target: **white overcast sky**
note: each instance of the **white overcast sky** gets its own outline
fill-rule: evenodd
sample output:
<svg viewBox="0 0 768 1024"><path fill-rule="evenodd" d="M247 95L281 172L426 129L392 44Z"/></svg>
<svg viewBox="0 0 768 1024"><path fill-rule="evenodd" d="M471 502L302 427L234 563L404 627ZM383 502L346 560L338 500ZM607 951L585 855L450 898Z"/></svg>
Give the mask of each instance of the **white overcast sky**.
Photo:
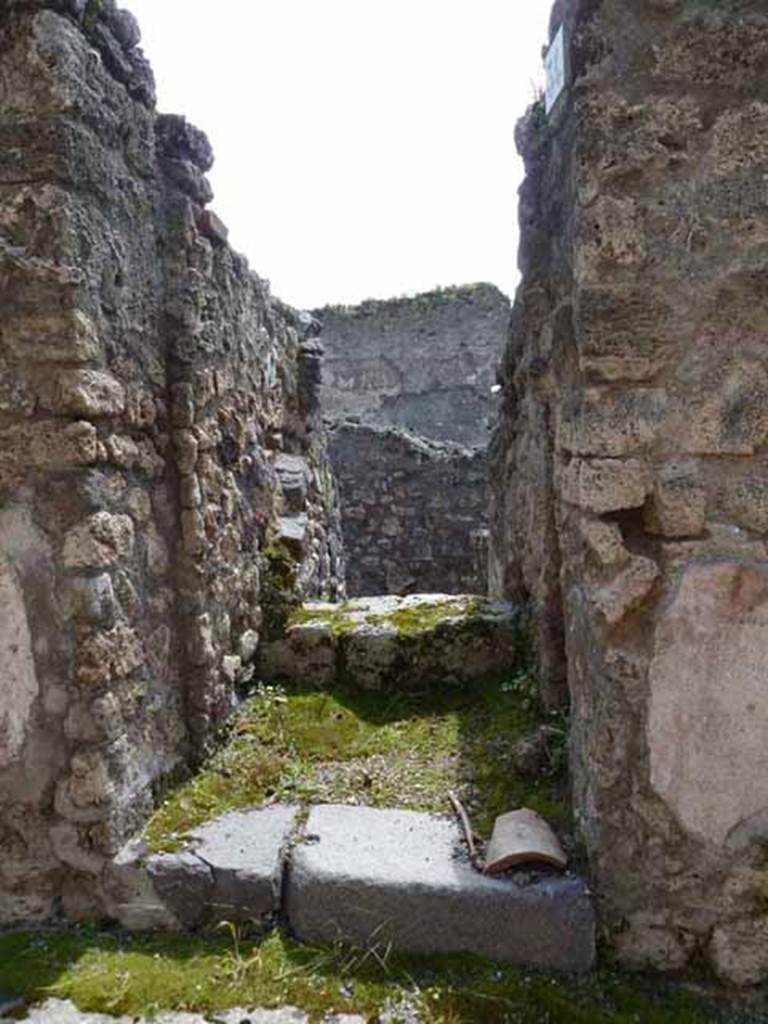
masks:
<svg viewBox="0 0 768 1024"><path fill-rule="evenodd" d="M541 81L541 48L545 40L550 0L216 0L122 0L141 22L144 48L157 76L160 110L184 114L210 135L217 161L210 177L216 195L212 206L229 226L231 244L246 254L253 269L271 281L273 292L299 308L414 293L436 286L488 280L510 293L516 284L517 192L523 170L514 149L514 127Z"/></svg>

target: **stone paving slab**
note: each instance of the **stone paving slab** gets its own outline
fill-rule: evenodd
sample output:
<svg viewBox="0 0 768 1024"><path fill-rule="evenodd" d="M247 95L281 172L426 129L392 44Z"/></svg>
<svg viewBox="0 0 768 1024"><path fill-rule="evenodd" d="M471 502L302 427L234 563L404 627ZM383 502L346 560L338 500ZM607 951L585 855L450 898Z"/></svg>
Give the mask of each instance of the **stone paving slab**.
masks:
<svg viewBox="0 0 768 1024"><path fill-rule="evenodd" d="M467 860L457 825L452 820L416 812L325 804L312 809L304 832L306 839L294 848L288 870L285 912L294 936L311 944L325 944L340 940L359 946L386 945L411 953L469 952L520 965L561 970L587 970L594 962L594 916L589 893L583 880L569 875L548 875L528 884L512 876L491 878L475 871Z"/></svg>
<svg viewBox="0 0 768 1024"><path fill-rule="evenodd" d="M299 807L291 805L275 805L264 809L230 813L197 830L193 847L194 855L210 867L213 873L214 883L209 903L214 919L240 922L263 920L279 912L283 869L283 857L289 839L296 825Z"/></svg>
<svg viewBox="0 0 768 1024"><path fill-rule="evenodd" d="M105 886L112 915L130 930L164 929L191 929L224 921L272 924L279 911L285 850L297 823L298 807L290 805L276 805L266 808L228 813L196 830L185 850L175 853L149 855L141 840L129 843L110 866L106 874Z"/></svg>
<svg viewBox="0 0 768 1024"><path fill-rule="evenodd" d="M300 682L323 686L349 680L367 689L412 688L431 681L465 683L514 668L518 652L519 611L514 605L474 595L417 594L403 597L389 595L356 599L335 604L314 601L304 604L295 622L288 627L285 637L260 645L258 673L266 681Z"/></svg>
<svg viewBox="0 0 768 1024"><path fill-rule="evenodd" d="M309 1016L302 1011L290 1006L273 1009L253 1009L237 1008L202 1014L185 1012L168 1012L153 1016L151 1021L145 1018L117 1017L96 1013L85 1013L80 1011L69 1001L50 999L40 1006L32 1008L25 1020L30 1024L308 1024ZM365 1024L365 1018L356 1015L328 1016L323 1024Z"/></svg>

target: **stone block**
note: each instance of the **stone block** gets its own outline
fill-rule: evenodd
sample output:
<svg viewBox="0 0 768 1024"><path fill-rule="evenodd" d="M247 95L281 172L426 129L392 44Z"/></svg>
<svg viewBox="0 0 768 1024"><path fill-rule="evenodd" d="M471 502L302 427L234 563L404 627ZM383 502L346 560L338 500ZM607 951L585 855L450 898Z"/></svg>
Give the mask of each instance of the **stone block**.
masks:
<svg viewBox="0 0 768 1024"><path fill-rule="evenodd" d="M108 764L102 754L96 751L86 750L71 757L69 775L62 777L56 788L55 807L57 813L68 820L78 822L96 822L105 819L108 815L114 790L110 780Z"/></svg>
<svg viewBox="0 0 768 1024"><path fill-rule="evenodd" d="M708 952L711 963L720 980L727 984L739 986L753 986L762 981L768 973L768 916L762 914L757 916L719 925L714 929L710 942Z"/></svg>
<svg viewBox="0 0 768 1024"><path fill-rule="evenodd" d="M9 480L15 475L23 476L32 469L63 468L90 464L96 460L98 439L96 429L93 424L84 421L68 424L53 420L40 420L33 423L12 427L0 432L0 474Z"/></svg>
<svg viewBox="0 0 768 1024"><path fill-rule="evenodd" d="M58 362L63 363L84 363L98 359L101 354L101 346L92 321L83 313L75 309L69 309L56 314L38 315L3 322L2 336L9 350L18 358L28 363Z"/></svg>
<svg viewBox="0 0 768 1024"><path fill-rule="evenodd" d="M96 576L88 576L68 577L62 589L62 604L66 612L67 616L87 625L110 629L114 624L117 605L111 576L106 572Z"/></svg>
<svg viewBox="0 0 768 1024"><path fill-rule="evenodd" d="M194 470L198 460L199 442L195 434L190 430L174 430L173 437L177 467L180 474L185 475L191 474Z"/></svg>
<svg viewBox="0 0 768 1024"><path fill-rule="evenodd" d="M127 677L145 662L145 654L142 642L136 632L124 622L118 622L112 630L90 633L78 642L76 679L79 684L85 686L105 686Z"/></svg>
<svg viewBox="0 0 768 1024"><path fill-rule="evenodd" d="M669 309L661 300L648 294L648 290L633 285L620 287L597 287L583 288L578 291L574 312L574 327L578 341L580 370L591 378L602 381L644 381L652 379L665 365L673 342L667 337Z"/></svg>
<svg viewBox="0 0 768 1024"><path fill-rule="evenodd" d="M240 812L232 812L196 830L190 846L194 855L211 869L214 881L207 912L212 924L225 921L271 924L279 909L280 903L284 854L297 820L298 808L290 805L276 805L266 808Z"/></svg>
<svg viewBox="0 0 768 1024"><path fill-rule="evenodd" d="M207 912L214 886L214 876L211 866L192 853L155 854L147 859L146 868L157 895L184 928L193 929L203 922Z"/></svg>
<svg viewBox="0 0 768 1024"><path fill-rule="evenodd" d="M304 514L293 516L284 516L280 518L280 524L279 539L294 555L299 560L303 559L306 554L308 539L308 517Z"/></svg>
<svg viewBox="0 0 768 1024"><path fill-rule="evenodd" d="M576 248L574 266L577 282L600 283L604 277L606 267L639 267L646 259L646 246L638 205L634 199L602 195L586 209L580 210L576 229L580 244Z"/></svg>
<svg viewBox="0 0 768 1024"><path fill-rule="evenodd" d="M397 631L394 627L370 626L363 625L348 636L344 643L344 666L349 678L362 688L375 690L383 687L396 670L401 654Z"/></svg>
<svg viewBox="0 0 768 1024"><path fill-rule="evenodd" d="M660 574L659 566L652 560L640 555L632 555L628 562L609 583L589 589L590 600L594 603L610 626L615 626L625 618L627 614L646 598Z"/></svg>
<svg viewBox="0 0 768 1024"><path fill-rule="evenodd" d="M129 930L195 928L205 925L215 926L224 921L266 926L273 924L280 905L284 857L297 821L298 807L286 805L276 805L269 807L228 813L196 829L180 853L147 855L143 840L139 839L128 844L107 868L105 885L110 913Z"/></svg>
<svg viewBox="0 0 768 1024"><path fill-rule="evenodd" d="M29 1024L133 1024L134 1018L125 1016L116 1017L100 1013L83 1013L69 1000L51 998L46 1000L39 1005L31 1007L25 1017Z"/></svg>
<svg viewBox="0 0 768 1024"><path fill-rule="evenodd" d="M193 426L195 421L195 397L193 384L187 382L180 382L173 385L171 389L172 400L171 405L173 426L179 428L189 428Z"/></svg>
<svg viewBox="0 0 768 1024"><path fill-rule="evenodd" d="M416 595L400 598L392 595L351 600L338 605L310 601L303 606L302 621L289 627L286 638L261 646L259 672L262 678L314 682L319 686L342 677L365 688L414 687L433 682L469 682L513 668L517 653L519 613L513 605L472 595Z"/></svg>
<svg viewBox="0 0 768 1024"><path fill-rule="evenodd" d="M667 406L666 392L659 388L634 388L614 389L591 387L580 392L562 412L557 431L557 445L561 449L575 455L609 458L641 455L650 449L664 428Z"/></svg>
<svg viewBox="0 0 768 1024"><path fill-rule="evenodd" d="M140 448L133 439L126 435L113 434L106 439L105 443L110 463L120 468L129 469L140 459Z"/></svg>
<svg viewBox="0 0 768 1024"><path fill-rule="evenodd" d="M715 334L705 333L697 340L691 354L677 366L677 377L685 389L671 410L666 432L666 443L669 450L679 455L754 455L768 440L768 375L761 355L757 350L762 341L762 336L742 338L739 332L724 328Z"/></svg>
<svg viewBox="0 0 768 1024"><path fill-rule="evenodd" d="M132 840L123 847L113 860L105 865L103 884L107 913L129 931L147 931L151 930L178 931L181 925L158 895L143 862L146 855L146 850L141 840Z"/></svg>
<svg viewBox="0 0 768 1024"><path fill-rule="evenodd" d="M652 476L649 467L643 462L633 459L573 459L560 473L559 485L561 500L599 514L626 509L642 507L652 488Z"/></svg>
<svg viewBox="0 0 768 1024"><path fill-rule="evenodd" d="M228 241L229 230L220 217L211 210L202 210L197 221L199 230L206 236L218 244L224 244Z"/></svg>
<svg viewBox="0 0 768 1024"><path fill-rule="evenodd" d="M334 640L328 626L323 623L308 623L299 627L290 627L286 638L261 643L258 650L258 672L261 678L272 681L302 679L311 685L322 686L331 684L336 679L337 655Z"/></svg>
<svg viewBox="0 0 768 1024"><path fill-rule="evenodd" d="M140 1018L81 1011L71 1001L51 998L38 1005L30 1008L24 1019L31 1024L309 1024L310 1017L304 1012L294 1007L288 1006L264 1009L242 1007L212 1012L162 1011ZM367 1024L362 1016L341 1014L324 1017L321 1024ZM24 1001L20 1000L13 1005L21 1007ZM4 1007L0 1003L0 1012Z"/></svg>
<svg viewBox="0 0 768 1024"><path fill-rule="evenodd" d="M311 474L310 468L306 460L300 457L281 453L275 460L274 466L288 510L296 514L303 510L307 495L307 489Z"/></svg>
<svg viewBox="0 0 768 1024"><path fill-rule="evenodd" d="M624 565L629 560L630 554L624 544L622 535L618 524L597 519L591 519L582 522L580 526L581 533L588 549L602 567L614 567Z"/></svg>
<svg viewBox="0 0 768 1024"><path fill-rule="evenodd" d="M133 522L129 516L101 511L94 514L70 530L65 536L62 556L64 566L69 569L97 569L110 568L126 563L132 556L135 542Z"/></svg>
<svg viewBox="0 0 768 1024"><path fill-rule="evenodd" d="M103 371L81 369L61 371L57 374L53 399L48 398L49 408L56 413L95 418L121 415L125 408L125 391L122 384L110 373Z"/></svg>
<svg viewBox="0 0 768 1024"><path fill-rule="evenodd" d="M213 166L214 158L213 150L205 132L196 127L179 114L163 114L157 117L156 126L158 148L164 156L173 159L179 158L189 160L203 172L207 172Z"/></svg>
<svg viewBox="0 0 768 1024"><path fill-rule="evenodd" d="M243 1007L204 1013L177 1011L153 1012L150 1018L141 1018L82 1012L70 1001L51 998L37 1006L30 1008L26 1020L31 1024L309 1024L309 1016L301 1010L289 1006L266 1009ZM364 1018L351 1015L324 1017L322 1024L365 1024Z"/></svg>
<svg viewBox="0 0 768 1024"><path fill-rule="evenodd" d="M182 508L180 518L184 550L187 555L198 556L204 553L206 546L206 538L205 521L201 512L193 508Z"/></svg>
<svg viewBox="0 0 768 1024"><path fill-rule="evenodd" d="M527 885L513 877L493 878L478 873L467 861L457 825L451 820L414 812L336 805L315 806L305 827L305 839L294 848L288 873L285 908L291 930L302 941L327 944L340 940L362 947L393 945L395 949L418 954L467 952L531 967L587 971L594 961L594 917L588 891L582 880L571 876L548 876Z"/></svg>
<svg viewBox="0 0 768 1024"><path fill-rule="evenodd" d="M669 538L694 537L702 533L705 525L707 498L706 488L697 478L697 468L689 464L672 464L662 470L654 485L652 499L646 510L644 525L649 533Z"/></svg>
<svg viewBox="0 0 768 1024"><path fill-rule="evenodd" d="M730 481L723 487L721 500L723 513L729 520L741 527L761 534L768 533L768 481L755 472L741 479Z"/></svg>
<svg viewBox="0 0 768 1024"><path fill-rule="evenodd" d="M196 509L200 507L202 503L202 493L198 476L194 472L180 477L179 486L180 498L180 502L183 509Z"/></svg>

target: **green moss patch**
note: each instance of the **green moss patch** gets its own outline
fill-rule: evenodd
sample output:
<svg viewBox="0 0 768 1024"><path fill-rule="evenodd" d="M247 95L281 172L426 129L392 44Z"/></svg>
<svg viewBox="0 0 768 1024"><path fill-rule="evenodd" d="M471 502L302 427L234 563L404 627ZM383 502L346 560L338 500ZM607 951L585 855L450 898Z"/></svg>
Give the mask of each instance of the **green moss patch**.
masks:
<svg viewBox="0 0 768 1024"><path fill-rule="evenodd" d="M299 609L300 601L297 595L297 581L299 566L295 557L287 545L279 541L275 541L264 550L263 555L261 602L264 614L263 627L264 634L267 639L276 639L282 636L291 616Z"/></svg>
<svg viewBox="0 0 768 1024"><path fill-rule="evenodd" d="M83 17L83 24L85 28L89 30L94 27L101 13L103 4L103 0L88 0Z"/></svg>
<svg viewBox="0 0 768 1024"><path fill-rule="evenodd" d="M388 615L366 617L367 622L381 626L391 625L397 632L399 636L409 636L438 629L442 624L455 623L456 619L477 615L481 610L481 601L477 599L468 599L462 602L448 601L432 603L400 608ZM468 624L472 620L468 617Z"/></svg>
<svg viewBox="0 0 768 1024"><path fill-rule="evenodd" d="M358 627L360 623L352 618L347 613L352 607L347 601L331 607L311 607L303 605L293 610L287 621L287 628L310 624L322 624L328 626L331 636L338 637L345 635Z"/></svg>
<svg viewBox="0 0 768 1024"><path fill-rule="evenodd" d="M0 990L21 995L33 1002L52 997L71 1000L83 1011L150 1017L160 1011L213 1012L233 1007L273 1007L288 1004L304 1009L316 1023L328 1012L361 1014L373 1022L384 1006L402 1007L402 1020L413 1019L413 1011L424 1024L632 1024L715 1024L766 1020L756 1012L740 1012L680 988L604 970L585 977L554 976L520 971L469 956L413 958L338 948L323 951L295 944L276 931L260 941L249 940L234 928L224 927L219 937L138 936L86 927L65 931L0 935Z"/></svg>
<svg viewBox="0 0 768 1024"><path fill-rule="evenodd" d="M453 788L465 802L479 835L488 837L495 815L524 804L538 810L562 830L569 826L565 797L565 724L560 716L546 715L540 707L534 677L521 673L506 679L465 687L433 686L417 692L381 693L338 687L328 692L260 686L232 722L229 739L194 780L176 790L161 806L148 826L147 837L152 851L177 849L193 827L225 811L275 801L309 803L350 801L370 805L452 813L446 794ZM543 764L531 775L519 769L517 752L520 741L534 732L544 720L550 725Z"/></svg>
<svg viewBox="0 0 768 1024"><path fill-rule="evenodd" d="M468 629L485 623L474 618L483 612L483 601L478 598L466 598L461 600L453 599L436 602L429 602L397 608L387 613L366 612L364 602L343 602L335 606L321 607L303 606L294 610L288 620L288 627L318 623L327 625L333 638L343 636L365 625L380 627L390 627L400 635L405 637L438 629L441 625L453 623L458 619L466 617Z"/></svg>

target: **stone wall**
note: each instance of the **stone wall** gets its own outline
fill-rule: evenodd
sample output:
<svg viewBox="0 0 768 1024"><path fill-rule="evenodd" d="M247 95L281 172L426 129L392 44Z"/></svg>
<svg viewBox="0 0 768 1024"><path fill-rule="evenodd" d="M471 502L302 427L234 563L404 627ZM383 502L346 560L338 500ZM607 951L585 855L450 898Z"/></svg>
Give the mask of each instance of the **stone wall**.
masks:
<svg viewBox="0 0 768 1024"><path fill-rule="evenodd" d="M318 351L295 313L274 299L227 244L225 227L205 207L212 195L204 175L213 159L206 137L179 118L155 115L152 76L140 52L137 23L111 2L9 0L0 9L0 845L0 923L101 913L101 868L148 812L165 781L193 763L232 706L234 690L258 644L265 576L279 567L283 587L335 597L344 589L332 481L315 417Z"/></svg>
<svg viewBox="0 0 768 1024"><path fill-rule="evenodd" d="M370 300L354 307L328 307L315 313L321 321L324 359L320 400L326 414L338 420L351 415L371 425L400 427L416 435L466 446L486 446L496 405L490 390L496 382L496 369L507 336L510 300L492 285L480 284L435 291L409 298L382 301Z"/></svg>
<svg viewBox="0 0 768 1024"><path fill-rule="evenodd" d="M479 556L475 551L486 521L487 481L486 450L435 443L396 429L341 422L330 431L329 452L340 483L349 594L364 596L383 594L484 592L483 563L488 547L481 543Z"/></svg>
<svg viewBox="0 0 768 1024"><path fill-rule="evenodd" d="M331 457L339 479L350 594L365 595L425 592L487 592L487 467L485 453L497 403L492 391L509 324L509 301L496 287L483 284L435 291L411 298L366 302L357 307L329 307L318 312L324 355L320 400L325 416L338 425L332 435Z"/></svg>
<svg viewBox="0 0 768 1024"><path fill-rule="evenodd" d="M493 443L493 589L531 599L549 698L558 700L566 674L572 713L571 763L577 816L588 851L603 925L625 961L671 969L705 956L723 980L750 984L768 975L765 844L768 839L768 618L767 502L768 406L768 216L768 14L763 0L560 0L553 13L552 30L566 22L569 87L549 116L536 104L517 130L528 173L521 197L521 284L513 315L513 335L506 361L502 419Z"/></svg>

